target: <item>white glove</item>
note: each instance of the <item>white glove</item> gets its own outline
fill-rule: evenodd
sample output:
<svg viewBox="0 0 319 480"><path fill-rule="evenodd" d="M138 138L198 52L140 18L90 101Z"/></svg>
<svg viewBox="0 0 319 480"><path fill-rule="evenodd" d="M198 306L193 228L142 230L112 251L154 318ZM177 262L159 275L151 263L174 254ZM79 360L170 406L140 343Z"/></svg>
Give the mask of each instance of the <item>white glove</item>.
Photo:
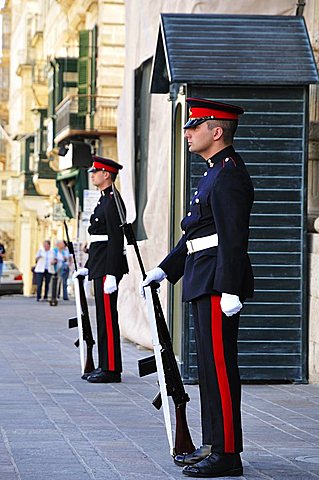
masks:
<svg viewBox="0 0 319 480"><path fill-rule="evenodd" d="M146 273L146 278L140 282L139 289L141 297L145 298L145 296L144 287L149 285L152 281L160 282L164 280L167 276L165 272L160 268L159 267L155 267L155 268L147 272Z"/></svg>
<svg viewBox="0 0 319 480"><path fill-rule="evenodd" d="M77 270L75 270L72 276L72 278L73 280L79 276L81 275L82 276L87 276L89 272L87 268L83 267L84 268L80 268Z"/></svg>
<svg viewBox="0 0 319 480"><path fill-rule="evenodd" d="M222 311L225 315L229 317L239 312L243 306L239 299L240 298L236 295L229 294L225 293L222 293L222 295L220 303Z"/></svg>
<svg viewBox="0 0 319 480"><path fill-rule="evenodd" d="M106 278L104 282L104 293L107 294L111 294L117 290L117 288L116 277L112 275L106 275Z"/></svg>

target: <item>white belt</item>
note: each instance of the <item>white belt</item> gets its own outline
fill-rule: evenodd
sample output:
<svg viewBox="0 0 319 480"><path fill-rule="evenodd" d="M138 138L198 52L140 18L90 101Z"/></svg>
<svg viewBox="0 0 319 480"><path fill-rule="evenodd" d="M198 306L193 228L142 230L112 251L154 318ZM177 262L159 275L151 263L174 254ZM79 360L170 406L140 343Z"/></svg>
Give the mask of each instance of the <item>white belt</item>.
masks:
<svg viewBox="0 0 319 480"><path fill-rule="evenodd" d="M188 252L188 254L190 254L209 248L214 247L218 245L218 235L216 234L215 234L207 236L193 239L186 241L187 248Z"/></svg>
<svg viewBox="0 0 319 480"><path fill-rule="evenodd" d="M90 235L90 239L91 243L96 242L108 241L108 235Z"/></svg>

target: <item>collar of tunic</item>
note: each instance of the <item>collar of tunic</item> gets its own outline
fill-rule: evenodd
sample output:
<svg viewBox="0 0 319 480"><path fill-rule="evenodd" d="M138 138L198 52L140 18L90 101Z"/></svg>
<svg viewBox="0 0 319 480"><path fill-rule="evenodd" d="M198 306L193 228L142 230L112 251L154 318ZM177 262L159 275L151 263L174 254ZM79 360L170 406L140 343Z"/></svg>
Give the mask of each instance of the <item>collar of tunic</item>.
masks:
<svg viewBox="0 0 319 480"><path fill-rule="evenodd" d="M206 163L207 167L210 168L218 163L227 157L230 157L235 154L235 151L232 145L226 147L225 148L218 152L207 160Z"/></svg>

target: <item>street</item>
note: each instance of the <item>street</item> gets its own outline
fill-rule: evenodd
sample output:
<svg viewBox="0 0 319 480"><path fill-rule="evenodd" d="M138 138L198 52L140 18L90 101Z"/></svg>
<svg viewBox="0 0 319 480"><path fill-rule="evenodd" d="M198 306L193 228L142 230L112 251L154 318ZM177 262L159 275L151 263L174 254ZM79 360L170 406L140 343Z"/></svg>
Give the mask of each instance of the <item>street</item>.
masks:
<svg viewBox="0 0 319 480"><path fill-rule="evenodd" d="M158 391L155 374L139 379L136 360L151 353L124 340L122 344L124 371L121 384L94 385L80 379L79 353L73 344L77 337L77 331L68 329L68 318L76 315L74 301L62 302L55 308L44 302L37 303L33 297L3 296L0 300L0 350L1 360L0 419L1 431L0 454L0 480L84 480L183 479L182 469L174 465L169 453L162 413L152 406L151 401ZM244 479L300 480L319 479L319 385L277 385L243 385L243 417L245 450L242 456L244 465ZM191 400L186 411L194 443L199 446L201 438L198 389L197 385L186 385ZM91 300L91 318L94 320L94 310ZM96 338L94 321L93 331Z"/></svg>

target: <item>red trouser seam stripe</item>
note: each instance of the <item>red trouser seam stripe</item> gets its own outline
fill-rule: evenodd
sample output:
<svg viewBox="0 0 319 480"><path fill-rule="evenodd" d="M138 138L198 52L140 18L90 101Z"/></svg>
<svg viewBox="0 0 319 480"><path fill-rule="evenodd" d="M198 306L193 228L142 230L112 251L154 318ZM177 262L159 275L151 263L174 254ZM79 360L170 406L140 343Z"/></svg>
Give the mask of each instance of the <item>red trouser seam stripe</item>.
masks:
<svg viewBox="0 0 319 480"><path fill-rule="evenodd" d="M213 351L221 400L224 430L224 443L225 453L234 453L234 430L233 421L232 402L226 367L225 361L223 340L222 327L222 313L220 305L220 296L211 296L211 313L212 335Z"/></svg>
<svg viewBox="0 0 319 480"><path fill-rule="evenodd" d="M115 371L115 362L114 343L113 324L112 319L112 315L110 303L110 295L105 293L104 294L104 308L106 324L106 329L108 360L108 367L110 371ZM103 282L103 289L104 287L104 283L107 277L104 277Z"/></svg>

